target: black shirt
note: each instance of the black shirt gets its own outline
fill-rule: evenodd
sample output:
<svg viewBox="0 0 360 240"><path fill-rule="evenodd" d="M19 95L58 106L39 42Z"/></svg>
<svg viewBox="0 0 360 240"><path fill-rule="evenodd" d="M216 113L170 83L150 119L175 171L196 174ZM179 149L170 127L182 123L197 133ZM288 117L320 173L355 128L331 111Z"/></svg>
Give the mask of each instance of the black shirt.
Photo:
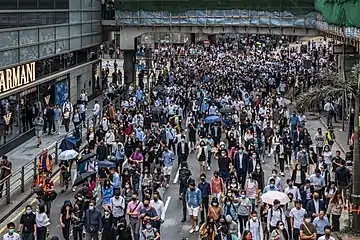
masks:
<svg viewBox="0 0 360 240"><path fill-rule="evenodd" d="M35 229L34 228L34 224L36 224L36 217L34 213L29 214L25 213L21 216L20 222L23 226L23 230L22 228L23 233L33 233Z"/></svg>

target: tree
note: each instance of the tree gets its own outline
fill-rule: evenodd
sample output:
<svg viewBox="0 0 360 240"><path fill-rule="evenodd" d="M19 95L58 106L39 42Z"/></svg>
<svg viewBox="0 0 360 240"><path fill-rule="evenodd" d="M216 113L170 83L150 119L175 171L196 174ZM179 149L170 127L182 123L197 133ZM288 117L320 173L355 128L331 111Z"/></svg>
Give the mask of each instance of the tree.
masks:
<svg viewBox="0 0 360 240"><path fill-rule="evenodd" d="M344 91L347 93L351 93L355 100L354 119L354 141L353 170L352 197L351 195L352 205L351 209L360 209L360 156L359 133L359 118L360 96L360 62L353 67L350 79L345 79L339 73L327 72L320 77L318 83L310 88L308 92L302 93L296 98L296 105L305 108L310 108L327 98L333 96L339 97L343 95ZM352 230L355 232L360 232L360 214L354 211L352 222Z"/></svg>

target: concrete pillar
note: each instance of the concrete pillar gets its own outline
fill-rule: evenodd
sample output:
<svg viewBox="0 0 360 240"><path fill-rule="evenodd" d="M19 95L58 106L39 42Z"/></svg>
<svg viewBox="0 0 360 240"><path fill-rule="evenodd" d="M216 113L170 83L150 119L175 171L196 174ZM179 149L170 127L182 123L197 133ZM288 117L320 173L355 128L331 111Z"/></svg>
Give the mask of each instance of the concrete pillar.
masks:
<svg viewBox="0 0 360 240"><path fill-rule="evenodd" d="M125 84L129 84L135 82L136 79L135 74L136 73L135 68L135 50L124 50L124 61L123 68L124 70Z"/></svg>
<svg viewBox="0 0 360 240"><path fill-rule="evenodd" d="M208 35L208 39L211 44L215 44L216 42L216 35L214 34L210 35Z"/></svg>
<svg viewBox="0 0 360 240"><path fill-rule="evenodd" d="M196 34L195 33L191 33L191 43L196 43Z"/></svg>

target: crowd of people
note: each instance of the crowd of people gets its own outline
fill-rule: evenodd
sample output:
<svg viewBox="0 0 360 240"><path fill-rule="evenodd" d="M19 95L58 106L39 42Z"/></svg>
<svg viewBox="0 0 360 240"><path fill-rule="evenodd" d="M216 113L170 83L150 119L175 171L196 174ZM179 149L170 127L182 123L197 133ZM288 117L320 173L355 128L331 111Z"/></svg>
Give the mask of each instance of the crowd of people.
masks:
<svg viewBox="0 0 360 240"><path fill-rule="evenodd" d="M162 235L162 225L165 220L165 205L163 200L171 183L171 174L179 167L179 198L183 205L181 222L190 224L190 234L201 240L245 239L250 240L299 240L332 239L331 232L340 230L340 217L347 204L346 189L351 185L350 154L345 158L339 150L334 153L334 135L331 127L324 132L320 127L315 135L307 130L307 120L304 112L298 112L289 105L287 92L304 84L311 85L316 79L315 74L331 65L327 46L310 46L300 51L287 45L285 38L273 38L265 36L253 36L237 41L226 39L214 44L193 44L180 47L170 46L158 52L156 59L156 86L147 94L141 87L128 86L120 104L112 104L117 91L106 91L110 108L94 122L99 125L87 126L86 147L80 155L70 161L60 162L62 191L66 191L70 187L74 192L76 198L66 200L61 208L59 221L64 239L85 239L92 239L151 240L166 239ZM56 197L53 180L44 176L43 188L49 197L34 209L28 205L17 229L14 223L9 223L4 239L45 239L50 224L49 219L51 203ZM47 164L52 160L45 153L38 165L45 172L52 172ZM106 84L112 89L115 85L111 80ZM271 171L271 177L266 178L266 171ZM199 165L199 172L195 171L194 164ZM310 66L306 66L305 61L310 61Z"/></svg>

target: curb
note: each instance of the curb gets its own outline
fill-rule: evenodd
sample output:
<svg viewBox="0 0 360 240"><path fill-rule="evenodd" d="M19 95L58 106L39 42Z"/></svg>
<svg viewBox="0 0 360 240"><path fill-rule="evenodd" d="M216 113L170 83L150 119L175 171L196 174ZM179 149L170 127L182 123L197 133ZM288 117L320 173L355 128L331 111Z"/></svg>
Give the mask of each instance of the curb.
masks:
<svg viewBox="0 0 360 240"><path fill-rule="evenodd" d="M335 143L340 147L340 149L343 153L344 155L346 152L346 151L337 139L335 139ZM326 124L322 118L320 116L319 119L322 125L327 129L328 128Z"/></svg>

